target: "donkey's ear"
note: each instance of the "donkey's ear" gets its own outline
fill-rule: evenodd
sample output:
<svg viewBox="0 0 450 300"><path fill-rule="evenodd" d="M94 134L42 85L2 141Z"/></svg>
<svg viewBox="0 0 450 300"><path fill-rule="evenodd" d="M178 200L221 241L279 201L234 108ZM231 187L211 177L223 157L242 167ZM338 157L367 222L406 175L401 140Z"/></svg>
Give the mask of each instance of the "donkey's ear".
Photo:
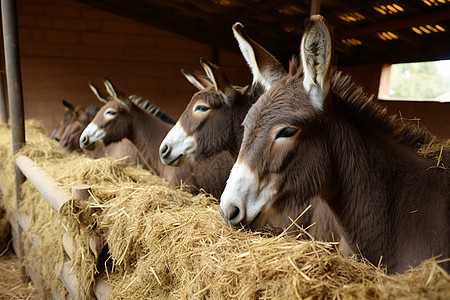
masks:
<svg viewBox="0 0 450 300"><path fill-rule="evenodd" d="M98 89L93 83L90 79L88 82L90 88L94 94L98 99L100 101L104 103L107 103L108 101L107 96L101 94L101 93Z"/></svg>
<svg viewBox="0 0 450 300"><path fill-rule="evenodd" d="M117 95L116 89L109 78L106 76L104 76L103 80L107 91L113 98L118 98L118 93Z"/></svg>
<svg viewBox="0 0 450 300"><path fill-rule="evenodd" d="M63 98L62 103L66 111L70 112L74 111L76 107L75 106L64 99Z"/></svg>
<svg viewBox="0 0 450 300"><path fill-rule="evenodd" d="M128 110L132 107L132 102L128 95L116 86L113 85L111 81L108 77L104 76L103 80L106 88L108 92L114 100L116 100Z"/></svg>
<svg viewBox="0 0 450 300"><path fill-rule="evenodd" d="M241 23L237 22L232 27L234 35L239 45L242 54L250 68L253 76L253 84L260 83L267 91L276 82L282 78L286 73L281 63L271 54L261 46L250 38L245 31L244 27Z"/></svg>
<svg viewBox="0 0 450 300"><path fill-rule="evenodd" d="M181 69L181 73L186 77L186 79L198 89L201 91L206 89L207 88L212 85L212 82L205 76L200 75L198 74L194 74L185 70L186 69Z"/></svg>
<svg viewBox="0 0 450 300"><path fill-rule="evenodd" d="M311 101L314 106L321 110L325 99L330 89L330 78L332 47L332 43L330 31L324 18L319 15L313 15L307 22L301 43L300 52L304 74L303 86Z"/></svg>
<svg viewBox="0 0 450 300"><path fill-rule="evenodd" d="M230 104L235 100L237 92L224 72L224 71L217 66L209 62L201 57L200 62L204 69L208 77L213 84L217 92L223 95L228 104Z"/></svg>

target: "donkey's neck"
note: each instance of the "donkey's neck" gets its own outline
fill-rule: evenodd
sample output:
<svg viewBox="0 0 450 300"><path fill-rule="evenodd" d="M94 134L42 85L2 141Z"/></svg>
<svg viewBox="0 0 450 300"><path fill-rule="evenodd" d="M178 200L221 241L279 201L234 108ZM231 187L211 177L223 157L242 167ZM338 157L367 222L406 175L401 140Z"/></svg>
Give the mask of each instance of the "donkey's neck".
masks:
<svg viewBox="0 0 450 300"><path fill-rule="evenodd" d="M231 120L230 131L230 136L228 141L226 145L226 148L234 159L236 159L238 155L241 144L242 144L244 128L243 129L242 123L246 115L251 107L257 99L255 88L250 89L250 87L243 87L238 94L239 98L235 100L234 115L229 119Z"/></svg>
<svg viewBox="0 0 450 300"><path fill-rule="evenodd" d="M158 174L156 175L162 175L166 166L159 160L159 146L166 135L173 125L168 124L144 111L136 106L132 106L130 113L130 122L131 130L130 128L128 139L135 145L150 168Z"/></svg>
<svg viewBox="0 0 450 300"><path fill-rule="evenodd" d="M402 187L404 186L403 177L429 167L427 160L416 155L414 148L404 144L398 143L390 136L377 130L371 121L359 117L356 112L346 107L346 103L338 100L333 102L332 107L328 107L329 116L326 127L328 146L331 164L329 175L325 188L324 197L336 215L338 221L343 230L343 236L353 252L362 254L373 263L377 262L381 256L385 256L384 263L391 266L398 262L390 260L400 251L399 242L396 242L398 232L406 229L398 228L408 223L401 223L398 219L408 219L407 214L414 209L415 202L411 199L412 203L404 203L399 195L403 193Z"/></svg>

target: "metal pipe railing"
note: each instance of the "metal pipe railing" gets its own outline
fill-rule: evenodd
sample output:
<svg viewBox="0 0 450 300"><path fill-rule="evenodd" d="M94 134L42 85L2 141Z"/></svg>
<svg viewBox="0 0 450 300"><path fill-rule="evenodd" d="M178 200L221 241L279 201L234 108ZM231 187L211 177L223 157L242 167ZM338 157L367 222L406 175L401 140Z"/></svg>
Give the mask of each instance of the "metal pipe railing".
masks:
<svg viewBox="0 0 450 300"><path fill-rule="evenodd" d="M1 5L2 23L4 47L5 62L7 85L12 132L13 152L15 154L24 146L25 142L24 113L22 90L22 83L20 70L20 61L17 14L16 0L2 0ZM15 170L16 190L16 211L18 211L20 199L20 185L24 182L25 178L16 166ZM14 238L17 242L16 254L22 261L23 255L23 250L21 244L21 231L19 225L19 229ZM25 275L25 269L21 268L22 275ZM18 223L17 216L14 221Z"/></svg>

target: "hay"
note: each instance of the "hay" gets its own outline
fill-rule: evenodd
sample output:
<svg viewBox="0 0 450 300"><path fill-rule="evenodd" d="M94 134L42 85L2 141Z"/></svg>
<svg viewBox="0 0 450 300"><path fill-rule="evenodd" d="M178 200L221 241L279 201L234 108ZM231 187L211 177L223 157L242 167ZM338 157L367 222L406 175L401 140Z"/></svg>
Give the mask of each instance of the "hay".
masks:
<svg viewBox="0 0 450 300"><path fill-rule="evenodd" d="M12 251L8 251L0 254L0 299L40 299L39 295L35 289L32 285L28 286L27 284L22 281L20 269L20 264L19 260Z"/></svg>
<svg viewBox="0 0 450 300"><path fill-rule="evenodd" d="M95 160L74 154L64 153L38 129L34 131L33 126L41 126L27 122L28 144L22 153L30 157L56 180L69 190L77 184L89 184L92 188L92 196L86 201L73 201L71 213L61 217L53 212L32 186L24 184L22 188L24 199L20 210L33 210L34 222L26 238L36 234L41 236L41 257L48 251L54 251L44 259L36 257L32 250L26 252L46 271L42 273L51 291L61 293L60 286L52 272L59 274L58 269L64 259L61 243L61 236L66 230L75 240L73 267L77 269L81 287L84 291L99 277L104 278L112 289L110 299L174 298L191 299L211 298L215 299L234 298L243 299L266 298L274 299L297 298L318 298L323 299L356 298L379 299L390 298L407 299L444 299L450 297L450 277L434 260L430 260L402 275L386 275L385 271L372 265L357 257L344 258L336 250L336 244L313 241L296 240L284 235L273 236L269 233L257 233L235 230L225 225L218 212L218 201L205 194L191 195L144 170L107 158ZM86 234L99 235L108 246L107 260L101 260L90 251L86 241ZM8 176L0 174L1 181ZM33 130L37 136L30 137ZM51 244L54 249L48 249Z"/></svg>
<svg viewBox="0 0 450 300"><path fill-rule="evenodd" d="M436 161L436 167L438 167L447 170L450 166L450 139L446 140L438 140L434 139L428 144L423 146L418 150L418 154L432 159Z"/></svg>

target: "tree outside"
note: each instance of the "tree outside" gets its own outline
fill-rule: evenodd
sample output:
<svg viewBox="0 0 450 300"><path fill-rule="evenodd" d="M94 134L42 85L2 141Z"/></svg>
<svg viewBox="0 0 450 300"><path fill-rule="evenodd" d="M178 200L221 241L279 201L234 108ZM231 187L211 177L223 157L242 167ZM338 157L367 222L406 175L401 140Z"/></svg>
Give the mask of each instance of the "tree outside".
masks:
<svg viewBox="0 0 450 300"><path fill-rule="evenodd" d="M434 99L444 94L448 93L447 100L450 100L450 61L436 61L432 62L407 63L403 64L393 64L391 67L389 96L397 98L428 99Z"/></svg>

